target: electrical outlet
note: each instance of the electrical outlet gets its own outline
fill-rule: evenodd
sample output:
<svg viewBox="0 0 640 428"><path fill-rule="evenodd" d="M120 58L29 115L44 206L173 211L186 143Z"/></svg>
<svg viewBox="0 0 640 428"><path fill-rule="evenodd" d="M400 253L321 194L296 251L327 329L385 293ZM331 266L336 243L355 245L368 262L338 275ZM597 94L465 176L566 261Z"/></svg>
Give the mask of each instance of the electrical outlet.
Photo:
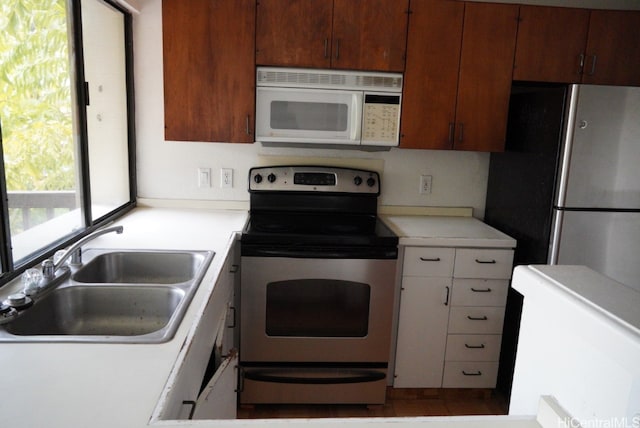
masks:
<svg viewBox="0 0 640 428"><path fill-rule="evenodd" d="M209 168L198 168L198 187L203 188L211 187L211 169Z"/></svg>
<svg viewBox="0 0 640 428"><path fill-rule="evenodd" d="M422 194L431 194L432 190L432 176L430 175L421 175L420 178L420 184L419 193Z"/></svg>
<svg viewBox="0 0 640 428"><path fill-rule="evenodd" d="M220 187L223 188L232 188L233 186L233 169L226 168L222 168L221 170L220 181Z"/></svg>

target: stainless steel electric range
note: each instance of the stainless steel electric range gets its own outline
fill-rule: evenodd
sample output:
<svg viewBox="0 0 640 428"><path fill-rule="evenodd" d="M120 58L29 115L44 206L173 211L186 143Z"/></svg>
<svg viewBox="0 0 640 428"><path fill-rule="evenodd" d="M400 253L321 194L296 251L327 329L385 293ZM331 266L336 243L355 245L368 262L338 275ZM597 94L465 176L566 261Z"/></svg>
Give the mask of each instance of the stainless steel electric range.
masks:
<svg viewBox="0 0 640 428"><path fill-rule="evenodd" d="M302 166L271 166L251 169L249 178L250 218L241 238L242 271L241 288L241 394L240 403L347 403L384 404L390 344L398 238L377 216L377 203L380 192L380 178L377 172L343 168Z"/></svg>

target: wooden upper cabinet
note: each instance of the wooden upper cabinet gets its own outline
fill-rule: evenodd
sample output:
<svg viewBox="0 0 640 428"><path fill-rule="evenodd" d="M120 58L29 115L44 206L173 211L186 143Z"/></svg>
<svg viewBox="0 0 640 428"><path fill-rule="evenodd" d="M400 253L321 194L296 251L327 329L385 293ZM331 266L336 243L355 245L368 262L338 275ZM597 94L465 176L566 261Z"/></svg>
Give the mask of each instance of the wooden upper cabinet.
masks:
<svg viewBox="0 0 640 428"><path fill-rule="evenodd" d="M255 0L162 0L165 136L166 140L185 141L248 142L254 142L253 128L255 105Z"/></svg>
<svg viewBox="0 0 640 428"><path fill-rule="evenodd" d="M479 151L503 151L504 147L517 27L518 6L505 4L452 2L437 0L412 0L409 27L407 64L404 83L400 147L407 148L472 150Z"/></svg>
<svg viewBox="0 0 640 428"><path fill-rule="evenodd" d="M454 148L458 150L493 151L504 151L509 102L512 80L512 74L518 22L518 6L507 4L475 3L468 2L465 7L465 14L456 113L456 134L454 140Z"/></svg>
<svg viewBox="0 0 640 428"><path fill-rule="evenodd" d="M629 11L594 10L524 5L520 7L520 16L513 79L518 80L639 86L640 82L640 12Z"/></svg>
<svg viewBox="0 0 640 428"><path fill-rule="evenodd" d="M403 71L406 46L406 36L408 0L259 0L257 9L256 62L260 65L319 68L330 68L387 71Z"/></svg>
<svg viewBox="0 0 640 428"><path fill-rule="evenodd" d="M513 76L514 80L576 83L581 82L587 33L589 25L589 10L553 7L521 5Z"/></svg>
<svg viewBox="0 0 640 428"><path fill-rule="evenodd" d="M405 62L407 25L409 4L408 0L334 0L332 58L332 68L367 70L391 71L402 72L405 68Z"/></svg>
<svg viewBox="0 0 640 428"><path fill-rule="evenodd" d="M587 42L585 68L582 83L640 86L640 11L616 11L594 10L591 13Z"/></svg>
<svg viewBox="0 0 640 428"><path fill-rule="evenodd" d="M438 149L452 149L459 65L465 3L435 0L412 0L407 43L407 55L402 104L402 115L400 147L405 148Z"/></svg>
<svg viewBox="0 0 640 428"><path fill-rule="evenodd" d="M258 1L256 28L256 63L265 65L318 68L329 68L331 64L331 42L333 6L333 0L262 0Z"/></svg>

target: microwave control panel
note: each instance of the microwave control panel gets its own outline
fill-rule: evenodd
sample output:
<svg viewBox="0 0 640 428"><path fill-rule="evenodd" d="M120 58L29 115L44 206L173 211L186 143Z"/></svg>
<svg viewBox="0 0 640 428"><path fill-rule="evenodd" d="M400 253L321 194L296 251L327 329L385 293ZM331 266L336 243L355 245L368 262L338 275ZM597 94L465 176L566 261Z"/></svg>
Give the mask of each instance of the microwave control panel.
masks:
<svg viewBox="0 0 640 428"><path fill-rule="evenodd" d="M377 94L365 93L364 100L362 126L362 140L363 144L384 145L397 145L399 136L400 110L400 100L401 96L398 94Z"/></svg>

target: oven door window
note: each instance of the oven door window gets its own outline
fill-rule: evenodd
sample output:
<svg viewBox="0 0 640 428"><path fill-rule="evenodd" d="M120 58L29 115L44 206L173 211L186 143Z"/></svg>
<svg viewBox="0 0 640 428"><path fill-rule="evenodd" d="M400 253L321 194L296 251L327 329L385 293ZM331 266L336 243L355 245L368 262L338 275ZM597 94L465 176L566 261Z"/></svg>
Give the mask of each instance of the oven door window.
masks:
<svg viewBox="0 0 640 428"><path fill-rule="evenodd" d="M367 284L349 281L316 279L300 279L274 282L267 284L266 303L266 335L271 336L300 337L365 337L368 333L369 310L370 300L370 288Z"/></svg>

